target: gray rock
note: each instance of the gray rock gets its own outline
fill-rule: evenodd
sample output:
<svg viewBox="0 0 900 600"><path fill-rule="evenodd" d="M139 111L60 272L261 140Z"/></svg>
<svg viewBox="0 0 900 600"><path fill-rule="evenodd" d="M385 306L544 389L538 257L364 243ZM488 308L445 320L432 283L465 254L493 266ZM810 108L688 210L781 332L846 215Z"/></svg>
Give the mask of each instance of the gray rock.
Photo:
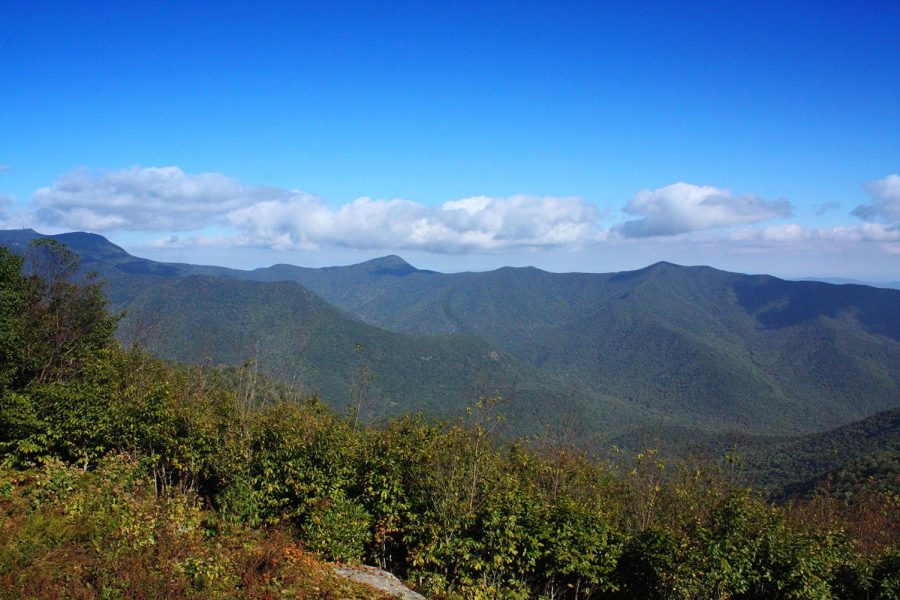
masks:
<svg viewBox="0 0 900 600"><path fill-rule="evenodd" d="M335 565L334 570L336 574L356 582L365 584L389 594L400 600L427 600L424 596L410 589L391 573L369 566L363 566Z"/></svg>

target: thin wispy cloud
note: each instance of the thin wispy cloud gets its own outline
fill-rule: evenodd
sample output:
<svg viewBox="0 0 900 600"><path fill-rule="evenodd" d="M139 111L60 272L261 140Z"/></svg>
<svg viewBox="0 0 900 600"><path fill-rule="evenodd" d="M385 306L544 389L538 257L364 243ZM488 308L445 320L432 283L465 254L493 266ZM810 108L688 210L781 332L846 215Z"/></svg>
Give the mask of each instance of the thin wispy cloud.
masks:
<svg viewBox="0 0 900 600"><path fill-rule="evenodd" d="M23 219L23 213L17 213L14 209L15 204L13 198L0 194L0 229L15 229L22 228L24 223L31 222Z"/></svg>
<svg viewBox="0 0 900 600"><path fill-rule="evenodd" d="M12 205L12 199L6 196L0 195L0 225L4 228L9 227L9 217L7 213L7 209Z"/></svg>
<svg viewBox="0 0 900 600"><path fill-rule="evenodd" d="M832 211L840 209L840 204L837 202L824 202L826 203L819 204L815 206L815 216L822 216Z"/></svg>
<svg viewBox="0 0 900 600"><path fill-rule="evenodd" d="M900 229L879 223L867 223L858 225L839 226L824 228L805 228L795 224L790 224L751 228L742 228L727 235L726 239L739 242L748 241L782 242L789 243L817 240L821 241L844 242L866 242L887 243L900 242Z"/></svg>

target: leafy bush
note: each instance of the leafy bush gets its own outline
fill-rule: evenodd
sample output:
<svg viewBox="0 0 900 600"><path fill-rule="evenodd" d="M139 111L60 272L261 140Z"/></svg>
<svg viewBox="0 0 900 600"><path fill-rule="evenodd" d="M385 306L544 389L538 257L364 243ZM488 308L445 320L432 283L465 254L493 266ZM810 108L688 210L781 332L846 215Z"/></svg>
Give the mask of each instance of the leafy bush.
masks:
<svg viewBox="0 0 900 600"><path fill-rule="evenodd" d="M338 494L336 497L320 499L314 502L304 523L301 528L302 538L309 548L330 560L349 563L357 563L362 559L365 546L370 541L371 535L372 518L359 503Z"/></svg>

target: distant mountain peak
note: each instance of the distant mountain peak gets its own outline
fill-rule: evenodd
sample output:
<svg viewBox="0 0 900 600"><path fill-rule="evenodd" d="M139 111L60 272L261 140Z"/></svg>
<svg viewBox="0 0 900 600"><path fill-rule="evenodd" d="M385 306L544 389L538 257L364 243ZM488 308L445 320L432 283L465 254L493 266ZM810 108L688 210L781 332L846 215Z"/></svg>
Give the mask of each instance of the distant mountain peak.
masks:
<svg viewBox="0 0 900 600"><path fill-rule="evenodd" d="M365 267L367 271L373 275L383 276L404 276L419 271L399 256L395 255L389 255L365 262L360 265Z"/></svg>
<svg viewBox="0 0 900 600"><path fill-rule="evenodd" d="M398 255L389 255L377 258L368 261L369 263L387 266L392 266L411 267L411 265Z"/></svg>
<svg viewBox="0 0 900 600"><path fill-rule="evenodd" d="M77 254L87 253L92 254L100 253L108 257L111 256L130 257L127 251L111 242L106 238L99 234L84 232L69 232L58 234L44 234L30 229L0 230L0 240L11 242L15 244L26 244L35 239L46 238L55 240L65 245L71 250Z"/></svg>
<svg viewBox="0 0 900 600"><path fill-rule="evenodd" d="M99 234L88 232L76 231L78 232L66 232L46 237L52 237L56 239L66 239L89 240L98 243L112 244L107 238Z"/></svg>
<svg viewBox="0 0 900 600"><path fill-rule="evenodd" d="M21 228L23 229L0 230L0 239L7 243L27 243L34 239L43 236L34 230L29 228Z"/></svg>
<svg viewBox="0 0 900 600"><path fill-rule="evenodd" d="M650 265L643 270L647 271L662 270L669 270L683 268L682 266L671 262L665 261L659 261Z"/></svg>
<svg viewBox="0 0 900 600"><path fill-rule="evenodd" d="M90 252L88 253L99 253L108 257L116 256L119 257L130 257L131 255L121 247L113 243L103 236L98 234L85 232L69 232L46 237L52 238L64 244L76 253Z"/></svg>
<svg viewBox="0 0 900 600"><path fill-rule="evenodd" d="M685 267L666 261L660 261L640 269L618 272L612 275L611 280L616 281L622 281L635 280L661 274L671 273L675 271L685 269Z"/></svg>

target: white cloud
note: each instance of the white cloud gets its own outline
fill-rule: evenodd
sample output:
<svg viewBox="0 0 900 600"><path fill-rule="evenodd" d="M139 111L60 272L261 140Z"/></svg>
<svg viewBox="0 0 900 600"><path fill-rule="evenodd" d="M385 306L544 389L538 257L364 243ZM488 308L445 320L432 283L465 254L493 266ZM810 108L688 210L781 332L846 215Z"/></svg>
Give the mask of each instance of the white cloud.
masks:
<svg viewBox="0 0 900 600"><path fill-rule="evenodd" d="M234 236L218 235L188 236L183 237L175 234L159 239L150 242L147 247L155 249L196 249L200 248L207 249L219 249L240 248L252 245L251 240Z"/></svg>
<svg viewBox="0 0 900 600"><path fill-rule="evenodd" d="M96 172L80 169L61 176L52 186L38 189L31 198L38 219L47 224L91 231L130 230L155 230L188 231L203 227L229 211L279 192L268 188L245 188L238 181L217 173L187 174L177 167L135 167L119 171Z"/></svg>
<svg viewBox="0 0 900 600"><path fill-rule="evenodd" d="M4 165L0 165L0 174L4 174L10 172L12 168L11 165L7 165L3 164Z"/></svg>
<svg viewBox="0 0 900 600"><path fill-rule="evenodd" d="M197 231L212 225L224 225L236 231L236 235L201 241L200 236L159 240L158 247L183 247L187 244L253 246L280 249L306 249L324 246L363 249L415 249L440 253L565 246L575 246L596 240L604 234L597 228L598 212L594 205L573 197L538 197L521 195L498 198L482 196L449 201L435 208L403 199L383 200L364 197L333 209L320 198L301 192L268 187L251 187L218 173L191 175L176 167L134 167L120 171L95 172L83 169L63 175L52 186L38 189L31 198L38 220L48 225L93 231L132 230L179 232Z"/></svg>
<svg viewBox="0 0 900 600"><path fill-rule="evenodd" d="M677 235L697 231L758 222L791 215L791 205L785 200L768 202L751 195L735 196L730 191L710 186L701 186L680 182L654 190L643 190L637 193L625 208L626 213L640 218L625 222L621 227L622 234L627 237L645 237Z"/></svg>
<svg viewBox="0 0 900 600"><path fill-rule="evenodd" d="M303 194L294 194L287 198L262 202L229 212L227 222L257 244L282 249L304 249L329 246L363 249L408 249L442 253L567 246L589 243L603 236L597 227L598 212L594 206L578 198L518 196L495 198L481 196L449 201L437 207L429 207L406 199L380 200L363 197L333 210L320 199Z"/></svg>
<svg viewBox="0 0 900 600"><path fill-rule="evenodd" d="M870 221L881 221L894 224L900 224L900 174L891 174L884 178L869 183L866 188L872 199L870 203L856 207L851 213L861 218Z"/></svg>
<svg viewBox="0 0 900 600"><path fill-rule="evenodd" d="M767 224L759 222L789 215L791 206L785 201L767 202L753 196L738 196L719 188L678 183L655 190L642 190L628 203L625 212L636 217L610 229L600 228L598 207L578 197L478 196L449 200L435 207L404 199L385 200L363 197L337 207L306 193L270 187L250 186L218 173L189 174L176 167L147 168L135 167L120 171L95 172L82 169L62 176L52 185L34 192L29 210L14 212L14 204L0 196L0 220L7 228L28 223L42 230L157 231L166 232L151 248L185 253L185 260L195 261L202 252L214 256L229 252L243 255L275 251L300 251L319 248L355 256L371 251L460 255L522 257L522 251L543 250L543 256L560 255L574 249L593 247L600 256L633 255L690 262L702 255L763 256L849 256L876 255L894 260L900 250L900 225L895 216L899 179L896 174L868 185L874 201L860 210L871 222L827 228L807 228L797 223ZM882 270L890 262L881 258Z"/></svg>

